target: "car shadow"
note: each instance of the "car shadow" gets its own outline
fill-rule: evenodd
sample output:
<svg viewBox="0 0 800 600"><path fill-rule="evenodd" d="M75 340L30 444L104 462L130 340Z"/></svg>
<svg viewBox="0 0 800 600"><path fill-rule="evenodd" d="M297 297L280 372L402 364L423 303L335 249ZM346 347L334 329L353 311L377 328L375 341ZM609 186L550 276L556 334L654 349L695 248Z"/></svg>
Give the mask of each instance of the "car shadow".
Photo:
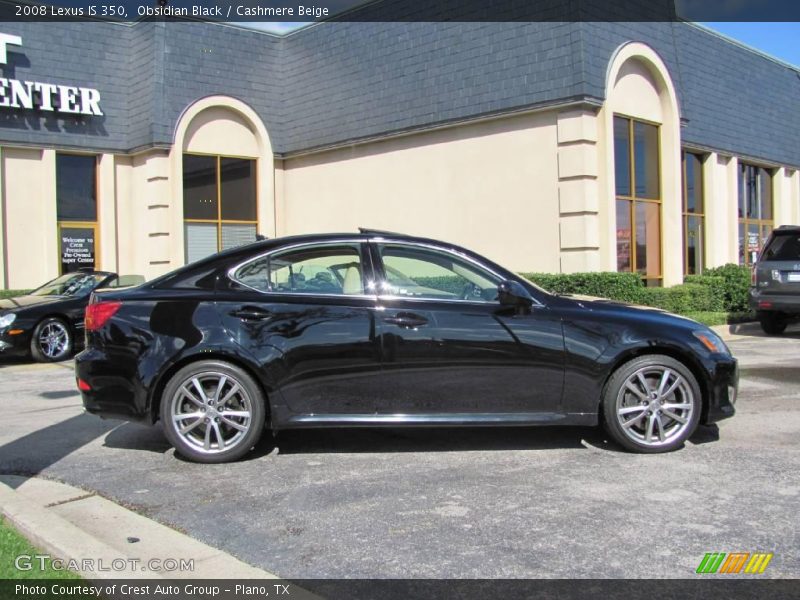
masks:
<svg viewBox="0 0 800 600"><path fill-rule="evenodd" d="M321 454L368 454L428 452L433 453L477 451L504 451L570 449L596 449L617 453L628 453L625 449L609 438L601 427L438 427L434 428L344 428L283 430L274 435L268 430L254 449L240 460L246 462L270 455ZM150 426L132 423L126 423L109 432L104 439L104 447L165 454L172 447L164 435L160 425ZM700 426L689 440L691 444L698 445L719 441L719 429L716 425ZM175 453L177 460L187 460L179 454Z"/></svg>
<svg viewBox="0 0 800 600"><path fill-rule="evenodd" d="M57 362L39 362L30 357L18 356L4 356L0 355L0 369L16 367L43 367L53 366L60 367L74 371L74 365L73 356Z"/></svg>
<svg viewBox="0 0 800 600"><path fill-rule="evenodd" d="M342 453L391 453L531 450L601 448L616 451L622 450L607 438L599 428L576 427L427 427L423 428L371 428L288 430L279 432L271 443L266 440L255 449L257 454L273 451L270 445L281 454Z"/></svg>
<svg viewBox="0 0 800 600"><path fill-rule="evenodd" d="M82 414L33 432L0 446L0 473L6 475L18 475L28 478L35 476L76 451L120 425L120 421L103 420L87 414Z"/></svg>
<svg viewBox="0 0 800 600"><path fill-rule="evenodd" d="M166 438L160 425L151 425L129 422L125 422L108 433L103 441L104 447L120 449L151 452L161 454L168 452L172 447Z"/></svg>

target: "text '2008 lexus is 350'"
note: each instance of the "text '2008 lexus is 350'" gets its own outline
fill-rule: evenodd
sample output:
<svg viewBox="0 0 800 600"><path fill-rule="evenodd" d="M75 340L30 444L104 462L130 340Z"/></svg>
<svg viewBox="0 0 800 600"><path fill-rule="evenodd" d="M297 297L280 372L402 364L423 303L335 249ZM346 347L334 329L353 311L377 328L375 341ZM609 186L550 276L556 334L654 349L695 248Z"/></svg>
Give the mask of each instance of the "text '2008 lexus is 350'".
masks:
<svg viewBox="0 0 800 600"><path fill-rule="evenodd" d="M201 462L222 462L242 458L257 442L266 428L417 426L604 425L611 437L627 450L652 453L678 449L700 423L711 423L733 415L738 379L737 363L722 340L706 326L668 313L596 299L552 295L519 276L470 251L443 242L364 229L358 234L323 234L273 239L222 252L132 289L96 294L86 313L86 348L76 359L76 373L86 411L104 416L155 423L160 418L168 439L183 456Z"/></svg>

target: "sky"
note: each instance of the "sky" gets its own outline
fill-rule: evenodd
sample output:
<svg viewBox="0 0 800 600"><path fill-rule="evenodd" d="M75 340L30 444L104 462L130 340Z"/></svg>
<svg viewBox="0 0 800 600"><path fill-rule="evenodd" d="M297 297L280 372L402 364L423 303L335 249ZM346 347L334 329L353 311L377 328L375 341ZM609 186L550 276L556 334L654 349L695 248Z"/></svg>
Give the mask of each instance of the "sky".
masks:
<svg viewBox="0 0 800 600"><path fill-rule="evenodd" d="M800 22L760 22L756 23L744 22L705 22L701 24L708 27L791 64L800 67Z"/></svg>

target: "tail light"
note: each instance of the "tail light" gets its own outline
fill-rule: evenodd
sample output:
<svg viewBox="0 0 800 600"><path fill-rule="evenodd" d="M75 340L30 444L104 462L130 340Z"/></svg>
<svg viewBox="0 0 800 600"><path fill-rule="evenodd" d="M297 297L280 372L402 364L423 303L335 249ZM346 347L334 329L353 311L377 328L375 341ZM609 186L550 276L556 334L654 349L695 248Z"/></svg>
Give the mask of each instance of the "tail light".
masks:
<svg viewBox="0 0 800 600"><path fill-rule="evenodd" d="M118 301L102 301L89 304L86 311L84 323L86 331L95 331L101 328L120 308L122 303Z"/></svg>

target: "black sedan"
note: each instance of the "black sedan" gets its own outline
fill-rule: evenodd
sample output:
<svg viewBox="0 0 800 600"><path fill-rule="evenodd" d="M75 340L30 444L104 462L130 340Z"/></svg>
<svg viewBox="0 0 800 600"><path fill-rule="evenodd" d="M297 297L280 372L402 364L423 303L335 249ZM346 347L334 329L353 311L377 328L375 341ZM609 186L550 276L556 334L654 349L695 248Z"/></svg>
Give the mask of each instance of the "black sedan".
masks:
<svg viewBox="0 0 800 600"><path fill-rule="evenodd" d="M733 415L738 380L737 363L721 339L710 329L694 321L665 313L602 300L553 295L473 252L443 242L364 229L360 234L328 234L274 239L227 251L187 266L130 291L106 291L89 306L86 317L87 348L75 358L77 379L87 411L103 416L162 423L168 439L183 456L201 462L223 462L244 456L257 442L265 429L332 427L495 425L596 425L602 422L612 437L627 450L659 453L680 447L700 423L710 423Z"/></svg>
<svg viewBox="0 0 800 600"><path fill-rule="evenodd" d="M60 361L70 356L76 344L82 342L85 310L94 289L111 286L120 282L117 273L94 271L80 271L63 275L22 296L0 300L0 356L29 355L42 362Z"/></svg>

